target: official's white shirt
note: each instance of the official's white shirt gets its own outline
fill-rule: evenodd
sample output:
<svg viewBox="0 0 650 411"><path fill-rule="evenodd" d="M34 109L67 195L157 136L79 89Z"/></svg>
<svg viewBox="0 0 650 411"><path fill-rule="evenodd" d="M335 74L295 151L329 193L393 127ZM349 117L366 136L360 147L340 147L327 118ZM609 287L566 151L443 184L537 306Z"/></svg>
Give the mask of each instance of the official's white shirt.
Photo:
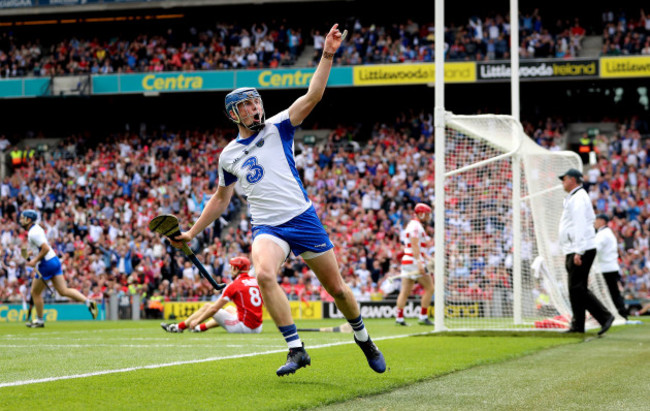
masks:
<svg viewBox="0 0 650 411"><path fill-rule="evenodd" d="M288 109L266 120L265 126L261 131L246 139L237 138L229 143L221 154L219 161L219 185L228 186L239 181L249 202L253 225L265 225L276 226L286 222L306 211L312 204L300 180L294 158L294 136L295 128L290 122Z"/></svg>
<svg viewBox="0 0 650 411"><path fill-rule="evenodd" d="M593 227L595 216L589 196L582 186L580 186L570 192L564 200L564 207L559 226L559 240L561 248L564 254L576 253L582 255L586 250L596 249L595 238L595 231Z"/></svg>
<svg viewBox="0 0 650 411"><path fill-rule="evenodd" d="M33 224L28 233L28 240L29 244L32 248L35 253L32 257L36 257L40 251L43 244L47 242L46 236L43 228L36 224ZM46 261L51 259L56 256L54 251L50 246L50 249L43 259Z"/></svg>
<svg viewBox="0 0 650 411"><path fill-rule="evenodd" d="M597 260L599 264L599 268L602 273L615 272L619 272L618 255L617 240L615 235L609 227L603 225L596 233L595 239L597 250Z"/></svg>

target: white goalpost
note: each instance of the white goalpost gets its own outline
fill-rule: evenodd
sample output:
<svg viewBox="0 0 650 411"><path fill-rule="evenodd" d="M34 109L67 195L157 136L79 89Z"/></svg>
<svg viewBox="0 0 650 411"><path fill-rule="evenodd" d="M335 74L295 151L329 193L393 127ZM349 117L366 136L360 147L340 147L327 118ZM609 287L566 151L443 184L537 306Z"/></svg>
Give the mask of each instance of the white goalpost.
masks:
<svg viewBox="0 0 650 411"><path fill-rule="evenodd" d="M439 295L444 299L443 317L436 317L436 327L471 329L538 329L561 328L567 324L571 316L564 259L558 240L558 228L565 194L558 176L570 168L583 168L578 154L568 151L552 152L538 145L525 134L520 123L511 116L495 115L457 115L445 112L443 184L437 187L444 199L444 247L436 247L436 256L443 253L444 265L436 267L436 280L443 283L436 291L436 309ZM602 275L594 271L590 277L590 290L616 314ZM592 327L598 326L596 322L589 322Z"/></svg>
<svg viewBox="0 0 650 411"><path fill-rule="evenodd" d="M551 329L566 328L571 317L564 260L558 241L558 227L565 194L558 176L570 168L582 169L582 162L578 154L568 151L552 152L538 145L525 134L519 120L518 39L513 35L512 91L513 115L459 115L444 111L444 42L436 42L434 127L435 131L435 331L458 329ZM617 318L618 323L624 321L617 313L601 273L591 272L589 287ZM444 38L444 0L436 0L435 30L436 39ZM517 16L516 0L511 0L511 14ZM587 328L599 326L594 320L587 320ZM514 18L512 26L513 34L519 30Z"/></svg>

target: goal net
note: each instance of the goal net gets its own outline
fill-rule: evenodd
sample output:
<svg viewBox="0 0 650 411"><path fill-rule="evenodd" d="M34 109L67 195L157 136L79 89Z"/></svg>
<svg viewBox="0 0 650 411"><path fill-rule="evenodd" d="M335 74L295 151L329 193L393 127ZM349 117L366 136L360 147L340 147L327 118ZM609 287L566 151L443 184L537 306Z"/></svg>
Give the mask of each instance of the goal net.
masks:
<svg viewBox="0 0 650 411"><path fill-rule="evenodd" d="M558 176L570 168L583 169L579 155L569 151L553 152L539 146L525 134L520 123L510 116L490 115L463 116L447 113L445 117L445 225L444 314L443 324L436 324L436 329L543 329L566 328L571 317L564 257L558 243L558 226L565 194ZM602 275L593 268L589 287L612 313L617 315ZM587 320L587 328L598 326L594 319Z"/></svg>

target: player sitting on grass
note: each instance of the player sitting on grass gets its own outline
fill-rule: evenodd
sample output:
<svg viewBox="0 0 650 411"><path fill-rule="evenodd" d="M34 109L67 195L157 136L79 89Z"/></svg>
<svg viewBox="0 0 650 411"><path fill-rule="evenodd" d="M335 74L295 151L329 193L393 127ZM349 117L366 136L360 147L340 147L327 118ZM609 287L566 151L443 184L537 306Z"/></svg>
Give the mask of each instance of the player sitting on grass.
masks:
<svg viewBox="0 0 650 411"><path fill-rule="evenodd" d="M51 279L54 287L60 295L85 303L89 310L93 319L96 319L98 312L97 304L93 301L87 298L77 290L72 288L68 288L63 276L61 263L58 257L52 248L48 244L43 228L36 224L38 216L35 210L24 210L20 216L20 223L23 228L28 231L28 242L36 254L36 256L26 263L27 267L34 268L36 278L32 281L31 293L36 311L37 316L32 322L25 324L29 327L34 328L40 328L44 327L44 320L43 316L44 304L42 293L47 286L46 281Z"/></svg>
<svg viewBox="0 0 650 411"><path fill-rule="evenodd" d="M205 304L184 321L177 324L160 323L162 327L166 332L181 333L188 328L193 332L201 332L221 325L228 333L260 333L262 329L262 298L256 278L249 276L250 260L244 256L232 258L229 262L233 271L234 280L226 287L218 300L213 304ZM237 308L222 308L230 301L234 302ZM209 319L206 323L202 322Z"/></svg>

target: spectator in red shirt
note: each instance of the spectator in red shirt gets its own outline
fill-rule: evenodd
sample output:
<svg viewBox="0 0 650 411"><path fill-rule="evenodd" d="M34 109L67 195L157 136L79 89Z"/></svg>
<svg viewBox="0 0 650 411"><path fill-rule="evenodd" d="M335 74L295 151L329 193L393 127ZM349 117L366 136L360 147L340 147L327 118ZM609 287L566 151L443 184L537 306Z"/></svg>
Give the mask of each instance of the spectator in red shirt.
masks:
<svg viewBox="0 0 650 411"><path fill-rule="evenodd" d="M294 287L290 280L288 276L283 276L282 281L280 285L283 290L287 296L290 300L294 298L291 297L296 295L295 294Z"/></svg>

